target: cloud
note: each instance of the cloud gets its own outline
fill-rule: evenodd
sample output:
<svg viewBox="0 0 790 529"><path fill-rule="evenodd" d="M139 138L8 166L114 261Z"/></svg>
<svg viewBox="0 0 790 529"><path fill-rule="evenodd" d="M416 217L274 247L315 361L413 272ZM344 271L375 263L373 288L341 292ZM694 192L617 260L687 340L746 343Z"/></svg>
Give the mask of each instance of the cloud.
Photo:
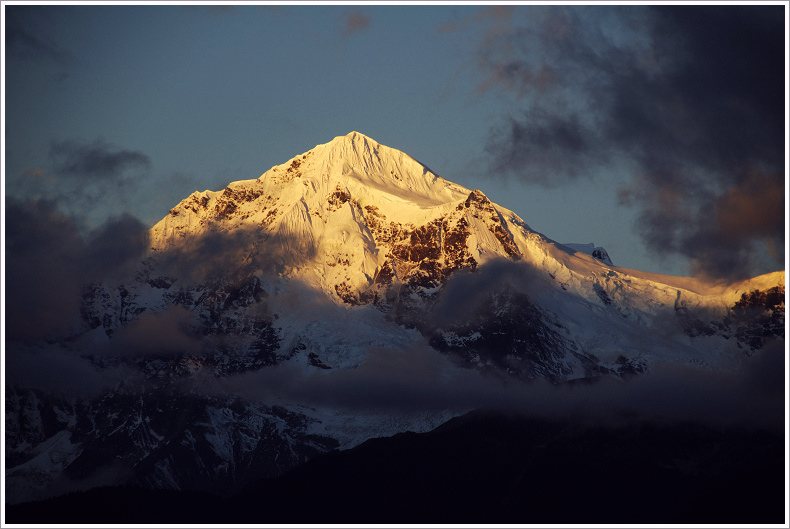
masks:
<svg viewBox="0 0 790 529"><path fill-rule="evenodd" d="M285 266L298 266L312 258L317 250L315 243L311 237L281 231L272 237L254 226L240 226L229 232L207 231L183 245L174 245L154 256L157 263L157 271L164 275L177 278L184 284L215 281L221 278L241 278L256 274L275 275L283 272Z"/></svg>
<svg viewBox="0 0 790 529"><path fill-rule="evenodd" d="M145 271L140 265L150 247L148 228L128 214L108 218L96 228L85 233L74 219L61 211L54 202L41 200L23 201L8 196L6 206L6 286L4 292L7 310L3 322L8 346L14 351L13 369L9 368L7 381L45 389L60 390L93 389L106 382L106 374L96 374L91 362L79 355L91 355L97 358L110 359L155 355L177 358L184 354L210 354L224 347L230 350L237 346L230 337L219 336L198 338L201 321L197 313L176 305L144 312L114 331L111 340L106 340L103 333L83 335L75 339L74 332L82 326L83 297L88 286L102 281L111 297L117 293L116 286ZM298 257L309 258L311 250L290 236L268 239L257 230L240 229L231 234L211 233L184 249L160 254L161 266L156 271L179 279L177 287L190 287L193 282L212 281L220 276L246 278L253 274L276 274L284 261L299 262ZM295 303L307 303L314 318L322 308L315 303L316 294L296 284L283 295ZM248 316L268 319L265 303L248 308ZM74 374L68 383L57 383L58 372ZM48 341L65 343L40 350L33 346ZM74 370L49 370L62 364L70 364ZM240 265L228 275L228 262L236 262ZM232 303L232 289L227 298L217 302ZM297 295L301 288L306 295Z"/></svg>
<svg viewBox="0 0 790 529"><path fill-rule="evenodd" d="M358 10L346 14L343 32L343 36L348 36L366 29L370 26L370 17Z"/></svg>
<svg viewBox="0 0 790 529"><path fill-rule="evenodd" d="M752 358L744 358L738 368L730 370L712 370L704 367L669 363L655 365L648 373L624 380L606 379L601 387L581 388L577 395L581 404L578 411L592 417L603 417L616 421L635 416L653 420L672 421L694 421L722 425L733 424L783 429L785 417L784 376L786 365L783 341L776 341L769 344Z"/></svg>
<svg viewBox="0 0 790 529"><path fill-rule="evenodd" d="M555 187L585 174L591 163L599 162L598 158L603 156L603 148L592 130L581 122L577 114L564 117L537 112L531 112L529 117L523 120L510 118L508 127L495 132L486 148L490 155L492 168L498 173L506 172L515 167L521 167L519 175L529 181L548 187Z"/></svg>
<svg viewBox="0 0 790 529"><path fill-rule="evenodd" d="M635 416L651 420L690 420L724 424L734 423L776 427L784 420L784 343L774 342L750 358L744 358L739 370L720 372L694 366L675 364L654 365L647 374L626 379L602 378L592 383L553 385L540 380L528 383L500 374L462 368L420 340L408 347L369 347L365 361L356 368L324 370L286 363L217 379L210 364L181 381L187 389L190 384L208 394L233 395L264 402L283 401L320 408L333 407L369 412L419 413L494 408L550 417L568 416L585 420L618 422ZM7 293L7 331L13 346L7 366L7 380L23 386L71 392L94 392L120 379L142 375L128 367L99 372L82 354L117 356L203 354L219 342L195 337L196 313L175 305L157 313L146 312L114 334L112 340L103 344L73 343L80 353L58 345L37 348L21 343L63 331L78 315L81 282L100 269L123 269L148 245L131 217L112 219L87 237L81 237L73 223L50 203L21 203L11 200L8 210L8 284L25 287ZM475 273L453 274L433 309L431 325L462 321L472 315L482 298L506 283L540 301L545 283L541 272L524 264L502 260L489 263ZM330 303L321 292L293 283L268 300L292 315L296 309L324 322L347 317L347 310ZM217 267L229 255L219 236L207 240L197 254L181 254L185 266L202 256L217 252ZM244 237L227 243L234 254L249 242Z"/></svg>
<svg viewBox="0 0 790 529"><path fill-rule="evenodd" d="M151 165L150 157L139 151L122 150L101 140L97 140L89 144L75 140L51 141L49 155L56 172L65 176L83 178L104 178L117 179L122 177L128 169L148 169Z"/></svg>
<svg viewBox="0 0 790 529"><path fill-rule="evenodd" d="M150 158L141 151L120 148L101 139L90 142L72 139L51 141L47 163L24 169L9 182L8 192L20 200L34 200L41 199L54 202L59 209L84 223L96 226L100 225L108 215L117 215L129 207L140 193L141 183L149 176L152 165Z"/></svg>
<svg viewBox="0 0 790 529"><path fill-rule="evenodd" d="M119 216L112 216L108 218L98 227L88 232L85 238L85 251L80 257L86 269L92 277L104 279L115 279L119 276L125 278L137 268L142 257L147 251L149 247L149 235L148 228L136 218L127 213L123 213Z"/></svg>
<svg viewBox="0 0 790 529"><path fill-rule="evenodd" d="M101 353L116 356L129 357L155 355L160 356L177 356L187 353L199 353L202 348L202 343L196 334L194 315L188 309L177 306L173 306L161 312L143 312L137 319L118 329L111 342Z"/></svg>
<svg viewBox="0 0 790 529"><path fill-rule="evenodd" d="M438 352L422 339L406 347L368 347L364 361L357 368L325 370L287 363L210 382L210 391L224 395L235 394L251 400L297 402L314 407L337 407L362 413L430 413L451 410L458 413L479 408L501 409L545 417L570 417L580 421L619 423L632 420L669 421L691 421L715 424L739 424L781 429L784 419L784 388L785 358L783 341L770 341L751 357L744 356L728 369L715 369L671 361L654 363L647 373L624 378L604 376L579 383L552 384L541 379L525 382L497 370L483 371L461 367L452 357ZM422 324L432 328L472 321L484 300L503 285L510 285L537 303L548 300L552 295L541 272L530 265L502 260L490 262L473 273L456 273L449 279L431 312L420 315ZM343 317L343 311L326 309L316 315L321 321ZM667 324L667 332L677 332L676 317L656 322L656 326ZM305 296L295 303L302 305L310 304ZM294 294L282 292L281 296L289 298Z"/></svg>
<svg viewBox="0 0 790 529"><path fill-rule="evenodd" d="M784 212L785 198L785 185L780 173L748 169L742 172L733 173L736 179L721 194L706 190L701 183L697 188L692 184L674 181L679 173L668 174L663 181L656 181L656 176L636 179L630 188L620 190L620 203L641 208L637 222L637 229L649 249L658 256L674 251L690 259L692 275L725 281L732 281L769 270L784 259L783 253L785 234ZM760 257L762 248L770 252L767 258Z"/></svg>
<svg viewBox="0 0 790 529"><path fill-rule="evenodd" d="M478 379L480 375L472 370L457 370L448 360L426 345L417 344L410 348L399 349L384 347L374 347L369 350L366 360L358 367L352 369L320 370L285 364L262 369L254 373L235 375L216 381L213 391L230 393L254 400L283 399L308 405L324 407L335 407L376 413L383 411L398 412L439 411L451 408L475 406L463 393L470 385L456 385L464 378ZM456 372L451 379L444 376L446 369L452 369Z"/></svg>
<svg viewBox="0 0 790 529"><path fill-rule="evenodd" d="M29 203L22 203L8 197L6 205L6 300L7 312L5 316L6 336L10 339L37 339L64 332L69 328L78 313L80 290L85 277L82 259L86 246L75 225L69 218L57 211L52 203L40 201Z"/></svg>
<svg viewBox="0 0 790 529"><path fill-rule="evenodd" d="M742 357L737 364L722 370L669 361L654 363L647 373L626 378L602 377L575 384L552 384L541 379L525 382L506 375L501 371L482 371L460 367L452 357L440 353L421 340L408 347L369 347L364 363L354 369L321 370L286 364L263 369L255 373L237 375L217 383L224 391L255 400L281 399L317 407L339 407L366 413L394 412L407 414L451 410L459 412L479 408L494 408L547 417L571 417L583 421L618 423L635 419L657 421L693 421L714 424L734 424L778 428L784 425L784 375L786 371L783 341L770 341L752 357ZM485 298L504 285L510 285L537 303L552 297L542 273L529 265L502 260L489 263L474 273L457 273L450 278L430 313L422 314L423 324L432 328L472 321ZM676 317L656 325L667 324L666 332L677 332ZM343 314L324 312L320 318L340 318Z"/></svg>
<svg viewBox="0 0 790 529"><path fill-rule="evenodd" d="M136 218L127 213L123 213L119 216L108 218L102 225L90 232L87 236L85 258L93 269L97 271L103 271L105 278L111 271L113 276L126 277L130 276L149 247L149 236L147 227Z"/></svg>
<svg viewBox="0 0 790 529"><path fill-rule="evenodd" d="M763 242L768 251L773 251L775 258L782 259L780 252L785 240L785 224L784 220L785 192L783 181L779 174L763 173L750 171L721 195L712 200L709 206L703 204L703 218L699 218L699 227L690 233L683 234L681 251L692 259L692 269L695 275L717 278L737 279L750 269L759 248L758 243ZM670 228L679 229L676 223Z"/></svg>
<svg viewBox="0 0 790 529"><path fill-rule="evenodd" d="M695 273L729 279L753 275L760 265L751 254L763 244L773 245L783 234L783 200L768 198L784 184L784 26L781 6L531 6L506 18L478 17L484 31L476 51L483 93L495 90L515 96L514 111L492 129L485 149L495 172L533 184L548 186L569 185L579 178L607 178L613 171L632 175L632 183L620 191L621 203L636 209L640 236L656 255L677 253L691 260Z"/></svg>
<svg viewBox="0 0 790 529"><path fill-rule="evenodd" d="M10 387L34 389L65 395L96 396L105 390L113 387L121 381L142 381L141 375L136 369L122 366L98 370L91 360L81 353L56 344L33 347L11 341L5 348L5 380Z"/></svg>
<svg viewBox="0 0 790 529"><path fill-rule="evenodd" d="M742 425L782 430L784 423L784 383L785 361L782 342L775 342L750 358L744 357L741 367L728 371L718 371L693 365L669 363L655 365L647 373L623 379L611 377L585 380L585 383L553 385L543 380L525 382L502 375L457 367L446 357L422 343L403 349L380 347L371 348L364 363L353 369L331 370L309 369L299 366L284 364L226 378L201 381L201 388L214 394L235 395L255 401L271 402L280 399L320 408L339 408L363 413L427 413L452 411L460 413L474 409L497 409L550 418L572 418L577 421L614 425L641 420L666 422L685 421L719 425Z"/></svg>
<svg viewBox="0 0 790 529"><path fill-rule="evenodd" d="M84 237L73 219L60 211L53 202L41 200L25 202L7 196L6 201L6 301L7 313L5 317L6 335L9 340L34 341L60 336L68 332L78 319L82 292L86 284L101 278L124 273L137 263L148 246L147 230L140 222L128 215L110 219Z"/></svg>
<svg viewBox="0 0 790 529"><path fill-rule="evenodd" d="M481 307L490 301L492 294L513 290L519 293L526 293L535 302L545 299L546 295L550 296L553 290L547 282L548 274L525 262L514 262L507 259L495 259L487 262L474 272L463 270L455 272L444 285L437 301L428 314L421 317L424 321L417 326L424 326L430 333L433 329L456 325L469 321L473 321Z"/></svg>
<svg viewBox="0 0 790 529"><path fill-rule="evenodd" d="M49 61L59 64L65 64L72 60L70 53L45 34L43 30L37 27L35 16L39 11L29 6L6 6L5 13L5 49L10 57L19 59L39 62L44 61Z"/></svg>

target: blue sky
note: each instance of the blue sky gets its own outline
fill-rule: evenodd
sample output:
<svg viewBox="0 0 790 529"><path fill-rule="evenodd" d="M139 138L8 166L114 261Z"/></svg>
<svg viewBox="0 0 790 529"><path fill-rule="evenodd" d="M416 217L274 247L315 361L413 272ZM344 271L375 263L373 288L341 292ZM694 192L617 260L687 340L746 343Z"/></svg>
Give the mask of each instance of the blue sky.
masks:
<svg viewBox="0 0 790 529"><path fill-rule="evenodd" d="M4 3L5 109L4 190L8 201L47 200L87 233L126 213L150 227L193 190L222 189L231 181L255 178L273 166L353 129L409 154L452 182L482 190L494 201L516 212L534 229L559 242L593 243L606 247L616 265L659 273L734 278L782 269L785 261L785 93L786 3L769 6L542 6L384 5L26 6Z"/></svg>

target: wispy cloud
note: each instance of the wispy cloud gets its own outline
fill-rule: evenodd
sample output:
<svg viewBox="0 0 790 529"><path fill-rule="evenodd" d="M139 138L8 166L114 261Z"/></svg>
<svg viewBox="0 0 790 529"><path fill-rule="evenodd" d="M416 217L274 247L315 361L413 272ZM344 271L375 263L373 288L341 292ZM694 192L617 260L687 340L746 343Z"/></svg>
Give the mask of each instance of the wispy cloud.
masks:
<svg viewBox="0 0 790 529"><path fill-rule="evenodd" d="M6 381L10 388L36 389L61 395L71 395L94 396L117 385L121 381L138 382L143 380L142 373L134 367L121 366L100 370L80 351L74 351L61 345L55 344L32 346L17 342L9 342L5 350L5 373Z"/></svg>
<svg viewBox="0 0 790 529"><path fill-rule="evenodd" d="M39 200L52 201L66 214L72 215L93 226L99 226L109 214L115 215L127 209L144 188L142 184L151 176L152 160L142 151L122 148L100 139L89 142L75 139L51 140L48 156L39 166L26 168L9 179L8 193L20 200Z"/></svg>
<svg viewBox="0 0 790 529"><path fill-rule="evenodd" d="M196 334L194 316L188 309L178 306L171 306L168 310L157 312L144 312L137 319L122 327L113 335L112 341L99 352L104 355L135 357L152 355L173 357L201 350L201 341Z"/></svg>
<svg viewBox="0 0 790 529"><path fill-rule="evenodd" d="M49 155L56 172L66 176L82 178L121 178L128 169L148 169L151 165L151 159L142 152L122 149L109 144L102 140L97 140L91 143L87 143L69 139L69 140L51 142Z"/></svg>
<svg viewBox="0 0 790 529"><path fill-rule="evenodd" d="M35 24L35 7L29 6L6 6L5 13L5 45L8 56L23 60L36 61L50 61L54 63L63 65L72 60L70 53L62 47Z"/></svg>

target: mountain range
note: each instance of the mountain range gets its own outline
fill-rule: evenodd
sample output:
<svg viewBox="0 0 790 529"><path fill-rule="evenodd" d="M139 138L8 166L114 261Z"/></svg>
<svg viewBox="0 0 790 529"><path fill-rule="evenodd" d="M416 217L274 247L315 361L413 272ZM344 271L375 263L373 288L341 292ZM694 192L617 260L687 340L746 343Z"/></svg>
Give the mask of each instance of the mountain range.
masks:
<svg viewBox="0 0 790 529"><path fill-rule="evenodd" d="M84 286L78 323L60 338L23 346L31 355L62 351L85 363L101 382L85 392L63 392L6 381L6 503L16 504L106 485L241 496L262 479L274 480L324 454L351 449L369 440L409 432L425 433L478 408L504 409L529 415L595 416L602 421L631 414L717 422L737 416L756 428L774 428L784 407L773 394L743 389L741 381L784 357L784 270L729 284L642 272L615 266L606 250L593 244L560 244L531 229L518 215L490 201L482 191L453 184L406 154L353 131L273 167L255 179L233 182L223 190L191 193L149 230L149 250L130 277L107 277ZM656 397L658 387L670 397Z"/></svg>

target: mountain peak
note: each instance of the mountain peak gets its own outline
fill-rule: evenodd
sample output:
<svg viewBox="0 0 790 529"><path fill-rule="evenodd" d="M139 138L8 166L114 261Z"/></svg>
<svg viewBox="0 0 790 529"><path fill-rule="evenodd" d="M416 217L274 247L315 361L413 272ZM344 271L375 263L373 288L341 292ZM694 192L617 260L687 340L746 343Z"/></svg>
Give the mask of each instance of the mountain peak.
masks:
<svg viewBox="0 0 790 529"><path fill-rule="evenodd" d="M432 172L428 167L404 152L387 146L366 135L353 130L345 135L336 137L328 143L317 145L314 149L287 162L279 170L286 169L294 159L301 169L302 180L317 176L316 186L342 187L353 193L364 195L384 193L390 198L384 200L384 208L394 201L400 203L413 202L423 207L458 201L470 193L467 189L447 181Z"/></svg>
<svg viewBox="0 0 790 529"><path fill-rule="evenodd" d="M368 136L359 132L356 131L352 131L347 134L343 137L353 140L368 140L377 143L379 142L377 142Z"/></svg>
<svg viewBox="0 0 790 529"><path fill-rule="evenodd" d="M341 158L348 162L355 158L362 158L367 159L369 163L372 158L378 158L380 153L381 144L373 139L361 133L352 131L347 134L342 136L338 136L326 144L316 146L316 152L324 150L326 156L335 159Z"/></svg>
<svg viewBox="0 0 790 529"><path fill-rule="evenodd" d="M346 147L350 146L352 150L360 152L369 151L378 151L381 144L372 138L366 135L356 131L352 131L342 136L337 136L325 145L328 146L337 147L341 146Z"/></svg>

